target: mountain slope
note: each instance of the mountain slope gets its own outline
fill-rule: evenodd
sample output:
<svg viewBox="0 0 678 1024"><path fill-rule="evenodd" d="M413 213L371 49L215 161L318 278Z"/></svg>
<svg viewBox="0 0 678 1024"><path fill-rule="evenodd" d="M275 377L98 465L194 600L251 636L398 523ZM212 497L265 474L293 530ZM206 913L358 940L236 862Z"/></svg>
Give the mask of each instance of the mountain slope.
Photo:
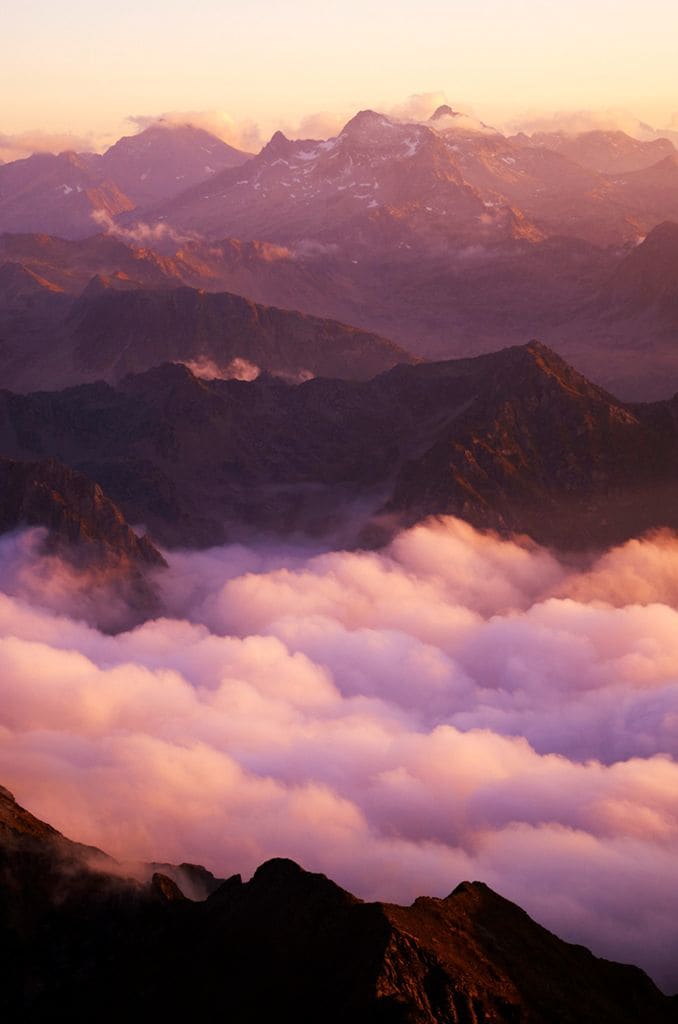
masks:
<svg viewBox="0 0 678 1024"><path fill-rule="evenodd" d="M44 232L76 239L91 234L96 227L94 218L96 214L111 219L123 212L133 209L135 204L117 185L96 169L96 158L67 152L56 155L43 153L0 166L0 232Z"/></svg>
<svg viewBox="0 0 678 1024"><path fill-rule="evenodd" d="M260 369L295 379L319 375L363 380L400 362L414 362L413 356L383 337L330 320L313 317L294 311L259 305L230 293L210 293L186 287L147 289L129 279L107 278L98 274L77 299L43 288L37 300L28 306L0 305L0 371L6 384L21 390L60 387L99 379L118 380L127 373L143 371L168 360L191 363L201 373L217 376L255 375ZM9 264L8 276L32 274Z"/></svg>
<svg viewBox="0 0 678 1024"><path fill-rule="evenodd" d="M646 141L637 139L620 130L591 130L579 133L554 132L535 132L529 138L529 145L542 147L561 154L580 165L607 175L616 175L642 170L675 153L675 148L668 137ZM523 136L521 141L528 142L527 137Z"/></svg>
<svg viewBox="0 0 678 1024"><path fill-rule="evenodd" d="M519 212L497 197L482 195L464 179L452 146L431 125L399 123L368 109L357 114L337 137L324 141L290 140L278 131L258 155L235 170L227 170L154 211L152 222L166 223L213 238L233 236L247 240L258 239L295 245L310 239L323 244L357 248L439 248L451 244L496 243L504 239L540 237Z"/></svg>
<svg viewBox="0 0 678 1024"><path fill-rule="evenodd" d="M99 486L81 474L51 459L34 462L22 462L0 457L0 533L26 526L43 526L49 531L49 547L66 555L75 555L81 560L102 568L109 568L131 563L158 567L165 564L164 559L146 537L139 538L128 525L119 509L108 499Z"/></svg>
<svg viewBox="0 0 678 1024"><path fill-rule="evenodd" d="M401 252L416 257L475 246L493 247L565 235L601 246L629 244L675 211L677 188L670 168L677 154L669 139L641 143L621 133L590 133L574 137L561 135L507 136L443 107L428 122L404 123L370 110L360 111L336 137L325 140L290 140L278 131L259 154L234 170L228 170L143 214L159 230L170 228L214 239L230 235L247 240L261 239L291 246L331 246L361 259L366 252Z"/></svg>
<svg viewBox="0 0 678 1024"><path fill-rule="evenodd" d="M208 293L188 288L160 291L123 292L106 288L84 294L71 311L67 325L73 344L74 369L84 378L117 380L126 373L139 372L166 361L212 362L217 376L220 369L228 373L233 360L246 360L258 368L292 377L321 375L359 379L371 376L400 362L413 361L411 356L385 339L335 322L311 317L301 313L257 305L239 296L226 293Z"/></svg>
<svg viewBox="0 0 678 1024"><path fill-rule="evenodd" d="M127 629L157 613L160 608L152 573L166 565L164 558L147 537L135 534L118 508L92 480L53 459L25 462L0 457L0 534L32 527L42 527L45 536L34 538L23 550L17 576L12 567L11 554L3 563L4 589L31 597L35 603L63 612L70 600L70 610L107 631ZM66 577L70 583L64 590Z"/></svg>
<svg viewBox="0 0 678 1024"><path fill-rule="evenodd" d="M601 1022L663 1024L675 1019L675 1000L664 997L641 970L596 959L588 950L561 941L481 883L462 883L445 899L419 899L410 907L363 903L321 875L306 872L289 860L271 860L262 865L247 884L234 875L198 904L188 901L172 878L156 873L149 885L136 882L99 851L69 841L21 808L6 789L0 788L0 950L6 970L0 993L0 1007L10 1019L62 1014L81 1020L96 1007L98 1020L115 1020L132 1003L138 1013L209 1020L217 1013L253 1024L284 1016L297 1021L383 1021L392 1024L444 1024L456 1020L516 1024L597 1024Z"/></svg>
<svg viewBox="0 0 678 1024"><path fill-rule="evenodd" d="M143 522L165 544L215 544L253 529L287 533L299 529L325 535L350 524L353 537L373 520L389 529L430 515L448 513L503 532L526 532L541 542L576 548L613 544L655 526L678 526L677 428L674 402L628 407L584 379L547 348L535 343L482 357L434 364L401 365L366 382L318 378L294 387L264 374L254 381L197 379L185 366L169 364L122 381L116 388L97 383L59 392L21 395L0 392L0 449L16 459L49 453L100 481L132 522ZM380 539L379 530L362 538Z"/></svg>
<svg viewBox="0 0 678 1024"><path fill-rule="evenodd" d="M553 342L583 370L632 399L660 398L678 388L678 223L665 222L652 229L642 243L625 255L587 303L567 321L553 331Z"/></svg>
<svg viewBox="0 0 678 1024"><path fill-rule="evenodd" d="M161 202L229 167L236 167L251 156L227 144L211 133L190 124L176 125L160 121L135 135L121 138L102 155L101 164L104 174L139 206Z"/></svg>

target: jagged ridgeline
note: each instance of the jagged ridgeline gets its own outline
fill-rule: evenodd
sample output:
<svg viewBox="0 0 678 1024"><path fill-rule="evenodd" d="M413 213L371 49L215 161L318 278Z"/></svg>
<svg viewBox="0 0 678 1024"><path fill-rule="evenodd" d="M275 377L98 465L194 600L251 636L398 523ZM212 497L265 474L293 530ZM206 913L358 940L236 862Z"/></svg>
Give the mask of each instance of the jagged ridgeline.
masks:
<svg viewBox="0 0 678 1024"><path fill-rule="evenodd" d="M432 515L451 514L503 534L526 533L539 542L565 549L596 549L620 542L654 527L678 526L677 433L674 401L642 405L625 404L586 380L546 347L535 343L472 359L398 366L365 382L317 378L295 386L269 373L250 381L197 378L185 365L167 364L112 385L101 382L60 391L25 394L0 393L0 449L14 460L57 459L98 483L130 524L143 523L156 541L166 545L208 546L263 531L281 536L300 531L328 538L348 522L353 544L381 544L396 529Z"/></svg>
<svg viewBox="0 0 678 1024"><path fill-rule="evenodd" d="M238 875L222 881L195 865L135 865L120 865L99 850L72 842L19 806L7 790L0 786L0 950L4 967L0 1005L6 1020L39 1020L64 1015L79 1021L94 1012L99 1020L116 1020L129 1011L154 1018L211 1020L223 1018L260 1024L271 1019L445 1024L454 1021L536 1024L613 1024L665 1024L676 1019L676 1001L663 995L640 969L597 959L585 948L565 943L533 921L526 913L479 882L463 882L445 899L420 898L410 907L362 902L322 875L308 873L290 860L269 860L244 884ZM181 887L202 899L188 900Z"/></svg>

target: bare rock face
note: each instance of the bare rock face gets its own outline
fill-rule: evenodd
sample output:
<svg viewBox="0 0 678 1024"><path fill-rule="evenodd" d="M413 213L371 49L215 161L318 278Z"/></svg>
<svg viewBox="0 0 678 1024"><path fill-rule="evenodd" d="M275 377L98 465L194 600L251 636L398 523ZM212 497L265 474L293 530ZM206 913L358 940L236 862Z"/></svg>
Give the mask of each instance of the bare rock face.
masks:
<svg viewBox="0 0 678 1024"><path fill-rule="evenodd" d="M0 532L6 532L22 525L43 526L49 531L50 545L67 553L71 545L87 545L91 550L91 556L105 566L112 566L121 560L158 567L166 562L147 537L138 537L127 524L121 511L104 493L100 486L52 458L36 462L22 462L0 457Z"/></svg>
<svg viewBox="0 0 678 1024"><path fill-rule="evenodd" d="M597 959L587 949L565 943L530 919L521 909L478 882L460 884L446 899L420 898L410 907L362 902L326 878L283 859L267 861L246 884L237 875L225 881L202 902L191 902L168 875L156 872L149 884L133 880L102 852L73 843L17 805L10 793L0 786L0 951L5 969L0 1004L6 1019L43 1019L46 1012L84 1020L96 1005L98 1019L114 1021L130 1005L143 1014L210 1020L223 1017L258 1024L282 1017L302 1022L391 1022L395 1024L447 1024L451 1021L502 1024L638 1024L665 1024L676 1019L676 1001L661 994L642 970Z"/></svg>
<svg viewBox="0 0 678 1024"><path fill-rule="evenodd" d="M164 558L146 536L138 536L129 526L120 510L104 493L98 484L54 459L20 461L0 457L0 534L28 527L42 527L46 532L38 553L66 566L73 586L87 599L80 610L107 631L125 628L156 613L160 607L151 574L166 565ZM50 570L58 574L60 566L53 564Z"/></svg>

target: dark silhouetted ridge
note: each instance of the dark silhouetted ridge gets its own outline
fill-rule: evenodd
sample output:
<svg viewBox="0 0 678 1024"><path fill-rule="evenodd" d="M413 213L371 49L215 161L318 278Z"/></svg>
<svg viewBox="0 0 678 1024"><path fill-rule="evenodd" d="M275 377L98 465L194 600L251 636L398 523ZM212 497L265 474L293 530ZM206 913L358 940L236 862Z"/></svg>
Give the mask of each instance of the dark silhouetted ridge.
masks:
<svg viewBox="0 0 678 1024"><path fill-rule="evenodd" d="M136 1013L154 1019L224 1019L259 1024L282 1018L299 1022L419 1024L462 1022L545 1024L667 1024L675 1020L676 1002L662 995L642 970L597 959L586 949L563 942L481 882L461 883L447 899L420 898L410 907L360 902L326 878L285 859L269 860L244 884L234 875L200 903L185 898L176 874L156 869L145 884L125 877L123 869L100 852L71 842L18 806L8 791L0 787L0 947L4 969L0 1008L8 1021L63 1016L81 1020L96 1007L97 1019L114 1022L133 1005Z"/></svg>

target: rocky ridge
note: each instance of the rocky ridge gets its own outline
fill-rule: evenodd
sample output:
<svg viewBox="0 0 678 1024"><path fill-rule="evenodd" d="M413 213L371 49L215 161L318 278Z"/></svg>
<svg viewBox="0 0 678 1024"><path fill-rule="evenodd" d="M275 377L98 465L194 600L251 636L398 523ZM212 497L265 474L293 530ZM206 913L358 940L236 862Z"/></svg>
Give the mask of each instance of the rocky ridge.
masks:
<svg viewBox="0 0 678 1024"><path fill-rule="evenodd" d="M479 1024L599 1024L603 1020L612 1024L665 1024L676 1019L676 1001L663 995L640 969L598 959L583 947L567 944L531 920L522 910L477 881L461 883L444 899L422 898L409 907L360 901L326 878L283 859L266 861L245 884L237 874L217 885L204 901L191 902L171 876L156 871L149 882L138 882L100 851L73 843L20 807L7 789L0 788L0 950L5 968L0 1004L6 1019L38 1019L47 1012L83 1021L95 1005L99 1019L113 1021L132 1003L136 1012L213 1019L222 1014L253 1024L284 1015L300 1022L314 1020L434 1024L473 1020Z"/></svg>

